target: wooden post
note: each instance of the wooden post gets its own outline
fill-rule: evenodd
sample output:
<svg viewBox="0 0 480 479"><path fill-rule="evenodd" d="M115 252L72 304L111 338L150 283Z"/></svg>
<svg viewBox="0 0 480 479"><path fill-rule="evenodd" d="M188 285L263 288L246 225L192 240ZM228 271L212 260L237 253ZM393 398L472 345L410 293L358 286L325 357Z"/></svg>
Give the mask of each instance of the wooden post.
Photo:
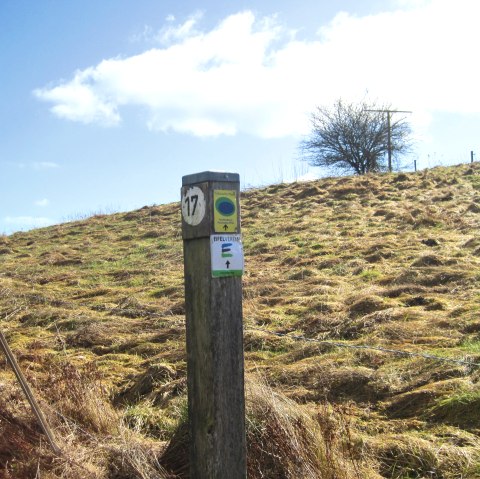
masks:
<svg viewBox="0 0 480 479"><path fill-rule="evenodd" d="M195 479L246 479L246 467L244 372L242 308L242 291L243 253L241 239L239 205L239 175L234 173L207 172L183 176L181 197L185 285L187 350L187 374L189 419L191 439L190 460L190 478Z"/></svg>
<svg viewBox="0 0 480 479"><path fill-rule="evenodd" d="M414 160L414 170L416 173L417 169L417 160Z"/></svg>
<svg viewBox="0 0 480 479"><path fill-rule="evenodd" d="M39 423L41 428L45 435L52 449L57 455L61 455L62 452L56 443L54 436L26 380L2 332L0 330L0 346L12 368L17 379Z"/></svg>
<svg viewBox="0 0 480 479"><path fill-rule="evenodd" d="M470 153L471 161L472 164L474 161L474 152L473 149Z"/></svg>

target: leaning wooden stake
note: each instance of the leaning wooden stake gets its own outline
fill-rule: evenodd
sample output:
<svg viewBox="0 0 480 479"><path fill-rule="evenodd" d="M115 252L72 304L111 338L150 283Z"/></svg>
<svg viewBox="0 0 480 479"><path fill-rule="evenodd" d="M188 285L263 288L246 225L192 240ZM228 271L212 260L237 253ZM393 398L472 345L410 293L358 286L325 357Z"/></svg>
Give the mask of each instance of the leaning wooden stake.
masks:
<svg viewBox="0 0 480 479"><path fill-rule="evenodd" d="M246 460L242 296L243 253L241 239L239 205L239 175L231 173L204 172L183 177L181 208L182 212L182 230L184 255L186 318L188 398L191 439L190 464L190 478L195 479L246 479Z"/></svg>
<svg viewBox="0 0 480 479"><path fill-rule="evenodd" d="M57 455L61 455L61 450L56 443L52 432L30 388L2 332L0 330L0 345L4 352L8 362L9 362L19 382L42 429L47 438L48 441L53 450Z"/></svg>

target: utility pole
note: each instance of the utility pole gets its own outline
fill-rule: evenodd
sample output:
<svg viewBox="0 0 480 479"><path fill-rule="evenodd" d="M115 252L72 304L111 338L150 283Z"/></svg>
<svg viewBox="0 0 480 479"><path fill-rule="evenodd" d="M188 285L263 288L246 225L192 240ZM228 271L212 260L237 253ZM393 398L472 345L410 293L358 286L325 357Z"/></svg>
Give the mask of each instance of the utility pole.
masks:
<svg viewBox="0 0 480 479"><path fill-rule="evenodd" d="M387 135L388 133L387 141L388 163L389 172L392 172L392 143L391 136L392 138L391 131L391 115L394 113L412 113L412 111L393 110L385 109L368 109L367 112L371 112L386 113L387 115Z"/></svg>

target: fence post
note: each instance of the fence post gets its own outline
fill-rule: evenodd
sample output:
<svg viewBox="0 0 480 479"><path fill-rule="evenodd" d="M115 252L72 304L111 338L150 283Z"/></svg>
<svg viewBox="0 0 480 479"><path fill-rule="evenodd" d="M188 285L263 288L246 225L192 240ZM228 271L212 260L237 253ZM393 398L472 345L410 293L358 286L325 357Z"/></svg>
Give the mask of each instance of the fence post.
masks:
<svg viewBox="0 0 480 479"><path fill-rule="evenodd" d="M32 410L38 421L42 430L46 436L51 447L55 454L61 455L62 451L56 443L53 433L40 408L15 358L2 332L0 330L0 348L3 350L8 362L12 368L17 379L32 409Z"/></svg>
<svg viewBox="0 0 480 479"><path fill-rule="evenodd" d="M195 479L246 479L246 458L242 297L243 250L241 240L239 198L239 174L233 173L207 172L183 176L181 195L182 229L184 261L186 316L188 401L191 447L190 452L190 478Z"/></svg>
<svg viewBox="0 0 480 479"><path fill-rule="evenodd" d="M471 161L472 164L474 161L474 152L473 149L470 153Z"/></svg>

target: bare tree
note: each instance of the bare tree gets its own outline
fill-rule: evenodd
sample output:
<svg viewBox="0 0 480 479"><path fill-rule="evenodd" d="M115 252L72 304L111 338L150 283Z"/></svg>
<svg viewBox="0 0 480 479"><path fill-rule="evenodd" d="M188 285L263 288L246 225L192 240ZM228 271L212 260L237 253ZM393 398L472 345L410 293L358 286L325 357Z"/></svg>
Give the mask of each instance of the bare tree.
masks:
<svg viewBox="0 0 480 479"><path fill-rule="evenodd" d="M333 107L317 107L311 118L312 132L302 143L303 156L311 165L324 167L340 172L353 172L360 175L372 172L386 171L388 167L386 156L396 158L408 152L411 145L410 139L411 129L405 118L398 114L392 119L391 112L403 113L384 105L380 107L374 103L368 104L364 101L359 103L346 103L339 99L334 103Z"/></svg>

